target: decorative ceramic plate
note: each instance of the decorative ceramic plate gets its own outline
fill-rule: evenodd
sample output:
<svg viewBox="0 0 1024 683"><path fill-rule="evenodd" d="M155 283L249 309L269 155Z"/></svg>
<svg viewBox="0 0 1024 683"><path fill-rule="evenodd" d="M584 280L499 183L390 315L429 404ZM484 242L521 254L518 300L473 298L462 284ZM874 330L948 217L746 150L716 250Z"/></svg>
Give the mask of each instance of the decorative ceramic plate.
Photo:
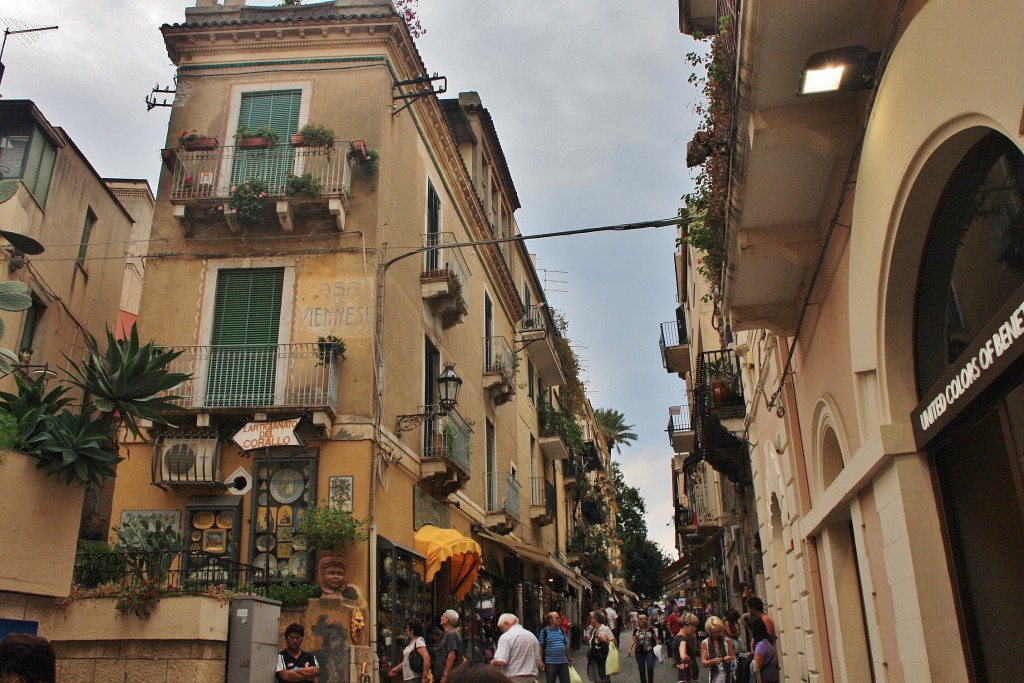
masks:
<svg viewBox="0 0 1024 683"><path fill-rule="evenodd" d="M252 565L260 569L267 569L270 574L273 575L277 573L277 562L275 557L266 553L261 553L255 557Z"/></svg>
<svg viewBox="0 0 1024 683"><path fill-rule="evenodd" d="M302 536L294 536L292 540L292 547L294 551L305 551L307 548L306 539Z"/></svg>
<svg viewBox="0 0 1024 683"><path fill-rule="evenodd" d="M199 511L194 514L192 520L192 524L194 528L202 530L209 529L214 525L215 519L214 513L209 511Z"/></svg>
<svg viewBox="0 0 1024 683"><path fill-rule="evenodd" d="M258 497L258 505L266 507L268 498L266 493L260 493Z"/></svg>
<svg viewBox="0 0 1024 683"><path fill-rule="evenodd" d="M290 559L290 567L292 576L300 578L304 577L306 573L307 561L307 554L303 552L296 552Z"/></svg>
<svg viewBox="0 0 1024 683"><path fill-rule="evenodd" d="M291 505L282 505L278 508L277 515L277 527L291 527L293 524L293 509Z"/></svg>
<svg viewBox="0 0 1024 683"><path fill-rule="evenodd" d="M202 536L202 532L197 530L198 531L193 531L190 536L191 540L192 541L197 542L201 540Z"/></svg>
<svg viewBox="0 0 1024 683"><path fill-rule="evenodd" d="M278 575L282 577L287 577L291 576L291 569L289 560L285 559L278 563Z"/></svg>
<svg viewBox="0 0 1024 683"><path fill-rule="evenodd" d="M258 552L265 552L272 551L276 545L276 541L272 536L264 535L256 537L255 545Z"/></svg>
<svg viewBox="0 0 1024 683"><path fill-rule="evenodd" d="M190 546L190 550L193 551L198 551L202 548L201 547L199 543L192 543Z"/></svg>
<svg viewBox="0 0 1024 683"><path fill-rule="evenodd" d="M275 473L271 479L270 486L271 494L276 501L283 504L291 503L297 500L302 496L304 487L304 480L301 474L294 469L286 468Z"/></svg>
<svg viewBox="0 0 1024 683"><path fill-rule="evenodd" d="M231 529L233 525L233 513L230 511L222 511L216 515L216 526L223 529Z"/></svg>

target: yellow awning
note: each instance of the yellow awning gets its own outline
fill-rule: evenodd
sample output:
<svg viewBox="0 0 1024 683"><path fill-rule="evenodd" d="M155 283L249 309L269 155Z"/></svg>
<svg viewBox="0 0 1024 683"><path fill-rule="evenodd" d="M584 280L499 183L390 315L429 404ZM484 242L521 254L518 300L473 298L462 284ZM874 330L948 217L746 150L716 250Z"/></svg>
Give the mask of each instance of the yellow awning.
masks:
<svg viewBox="0 0 1024 683"><path fill-rule="evenodd" d="M444 529L431 525L425 525L415 533L415 550L426 558L426 583L431 583L444 561L451 560L451 594L462 600L476 581L481 562L481 549L478 543L452 529Z"/></svg>

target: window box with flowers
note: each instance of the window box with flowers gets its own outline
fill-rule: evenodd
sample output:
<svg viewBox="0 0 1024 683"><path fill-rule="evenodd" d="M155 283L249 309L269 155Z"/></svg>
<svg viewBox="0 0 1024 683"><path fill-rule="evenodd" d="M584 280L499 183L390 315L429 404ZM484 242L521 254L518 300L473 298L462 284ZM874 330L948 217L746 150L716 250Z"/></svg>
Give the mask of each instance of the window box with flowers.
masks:
<svg viewBox="0 0 1024 683"><path fill-rule="evenodd" d="M216 149L220 143L217 138L198 133L194 128L192 131L183 131L180 135L178 141L178 146L183 149L191 151L208 151Z"/></svg>
<svg viewBox="0 0 1024 683"><path fill-rule="evenodd" d="M329 151L334 148L335 138L335 133L330 129L318 124L306 124L296 133L291 135L291 143L293 147L318 147Z"/></svg>
<svg viewBox="0 0 1024 683"><path fill-rule="evenodd" d="M231 185L228 203L211 208L210 213L214 215L223 215L233 229L237 228L240 222L263 223L265 218L266 200L268 196L268 189L266 183L258 179L250 179L238 185Z"/></svg>
<svg viewBox="0 0 1024 683"><path fill-rule="evenodd" d="M278 143L279 137L278 133L267 126L263 126L254 131L250 130L247 126L240 126L236 132L235 136L236 146L240 148L251 149L264 149L272 147Z"/></svg>

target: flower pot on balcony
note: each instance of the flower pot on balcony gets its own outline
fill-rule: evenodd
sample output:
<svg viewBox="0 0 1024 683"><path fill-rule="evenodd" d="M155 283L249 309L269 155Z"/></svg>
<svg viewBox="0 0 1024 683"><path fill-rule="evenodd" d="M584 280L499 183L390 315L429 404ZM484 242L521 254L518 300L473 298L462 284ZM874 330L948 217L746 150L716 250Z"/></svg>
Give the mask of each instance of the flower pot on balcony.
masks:
<svg viewBox="0 0 1024 683"><path fill-rule="evenodd" d="M215 137L198 137L183 142L182 147L187 150L192 151L210 151L216 149L219 145L219 140Z"/></svg>
<svg viewBox="0 0 1024 683"><path fill-rule="evenodd" d="M245 149L268 149L271 145L271 141L265 137L259 136L251 136L247 137L240 137L236 138L236 146Z"/></svg>
<svg viewBox="0 0 1024 683"><path fill-rule="evenodd" d="M358 162L365 163L369 161L369 150L364 140L352 140L350 144L351 149Z"/></svg>

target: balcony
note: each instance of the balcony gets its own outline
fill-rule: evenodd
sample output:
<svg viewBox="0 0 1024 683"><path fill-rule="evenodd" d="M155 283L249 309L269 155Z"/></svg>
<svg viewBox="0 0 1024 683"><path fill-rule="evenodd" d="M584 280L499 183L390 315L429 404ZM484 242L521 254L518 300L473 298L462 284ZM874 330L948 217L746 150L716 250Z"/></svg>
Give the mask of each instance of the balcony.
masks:
<svg viewBox="0 0 1024 683"><path fill-rule="evenodd" d="M662 323L659 343L663 365L668 372L674 372L681 378L685 378L686 374L690 371L692 362L688 337L688 329L685 319Z"/></svg>
<svg viewBox="0 0 1024 683"><path fill-rule="evenodd" d="M174 207L174 215L187 237L195 234L196 230L226 224L234 234L252 226L227 210L232 188L248 180L261 180L268 188L264 204L265 223L276 221L283 232L292 233L298 220L313 230L323 224L343 232L350 207L351 165L345 150L280 145L265 149L253 149L225 146L204 150L164 149L164 162L171 172L170 200ZM309 181L306 196L296 196L288 191L289 176L299 176Z"/></svg>
<svg viewBox="0 0 1024 683"><path fill-rule="evenodd" d="M563 484L567 489L571 489L575 487L580 476L579 468L575 460L570 458L562 461Z"/></svg>
<svg viewBox="0 0 1024 683"><path fill-rule="evenodd" d="M689 406L687 404L669 407L669 420L667 430L674 453L688 453L694 451L695 433L694 428L691 422Z"/></svg>
<svg viewBox="0 0 1024 683"><path fill-rule="evenodd" d="M740 429L739 421L745 416L745 398L737 360L729 349L702 353L698 356L696 366L696 381L693 394L694 451L699 459L707 461L717 470L734 482L744 482L750 479L749 455L746 442L734 435L726 425L725 421L733 421L734 428Z"/></svg>
<svg viewBox="0 0 1024 683"><path fill-rule="evenodd" d="M556 410L542 397L539 402L537 414L540 433L538 443L546 458L553 461L560 460L565 460L570 456L566 444L568 440L566 435L567 429L566 418L564 414Z"/></svg>
<svg viewBox="0 0 1024 683"><path fill-rule="evenodd" d="M527 306L518 326L519 341L527 352L540 377L547 386L561 386L565 381L556 345L559 334L553 323L547 304Z"/></svg>
<svg viewBox="0 0 1024 683"><path fill-rule="evenodd" d="M321 409L336 415L338 394L337 375L341 357L321 351L317 342L273 345L240 345L167 347L182 352L168 367L169 371L189 373L191 378L163 396L177 396L171 402L185 411L230 413L275 412L294 413L297 408L314 410Z"/></svg>
<svg viewBox="0 0 1024 683"><path fill-rule="evenodd" d="M507 534L512 532L520 520L520 494L521 486L511 473L492 472L487 472L486 512L485 525L490 531L500 534Z"/></svg>
<svg viewBox="0 0 1024 683"><path fill-rule="evenodd" d="M469 425L459 413L453 410L446 415L438 415L429 419L424 423L423 432L424 443L420 466L421 472L421 482L430 492L445 496L465 487L465 483L470 479L470 437L472 430ZM435 412L438 408L431 406L426 408L423 412Z"/></svg>
<svg viewBox="0 0 1024 683"><path fill-rule="evenodd" d="M585 472L606 471L608 466L599 449L595 441L585 441L584 459Z"/></svg>
<svg viewBox="0 0 1024 683"><path fill-rule="evenodd" d="M484 337L485 353L485 363L483 375L483 387L489 399L497 406L507 403L514 398L516 387L516 379L519 362L519 356L514 354L507 340L503 336Z"/></svg>
<svg viewBox="0 0 1024 683"><path fill-rule="evenodd" d="M447 329L461 322L468 313L467 291L465 287L469 273L468 266L460 248L452 246L456 241L453 233L429 233L424 236L424 247L438 247L424 253L424 269L421 275L421 297L430 304L433 314L440 318L443 328Z"/></svg>
<svg viewBox="0 0 1024 683"><path fill-rule="evenodd" d="M531 477L531 496L530 519L542 525L547 525L554 522L557 508L555 485L544 477Z"/></svg>

